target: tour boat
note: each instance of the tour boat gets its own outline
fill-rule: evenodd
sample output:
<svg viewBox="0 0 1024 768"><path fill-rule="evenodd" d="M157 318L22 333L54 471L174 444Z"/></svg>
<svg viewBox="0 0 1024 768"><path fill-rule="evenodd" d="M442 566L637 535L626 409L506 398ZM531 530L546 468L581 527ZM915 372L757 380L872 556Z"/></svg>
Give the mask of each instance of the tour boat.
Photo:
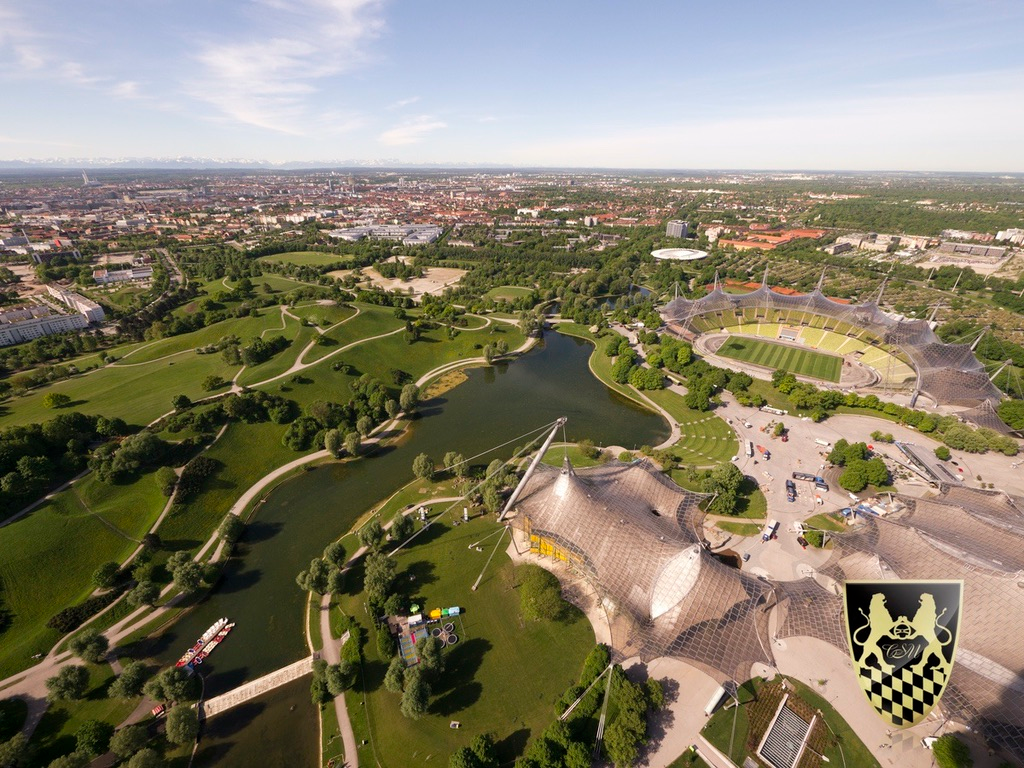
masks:
<svg viewBox="0 0 1024 768"><path fill-rule="evenodd" d="M236 623L232 622L225 625L219 631L191 661L192 666L201 664L226 637L234 627Z"/></svg>
<svg viewBox="0 0 1024 768"><path fill-rule="evenodd" d="M190 663L203 649L228 623L228 618L224 617L219 619L204 632L196 642L176 663L176 667L181 667Z"/></svg>

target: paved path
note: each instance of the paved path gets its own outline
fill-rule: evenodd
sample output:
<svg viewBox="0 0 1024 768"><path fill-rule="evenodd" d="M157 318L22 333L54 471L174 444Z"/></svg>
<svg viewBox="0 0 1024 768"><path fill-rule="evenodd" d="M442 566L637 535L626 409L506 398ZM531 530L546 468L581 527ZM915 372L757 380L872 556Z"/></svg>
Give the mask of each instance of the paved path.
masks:
<svg viewBox="0 0 1024 768"><path fill-rule="evenodd" d="M340 731L342 737L346 768L358 768L359 760L357 744L345 702L345 696L343 694L334 698L334 707ZM340 642L332 637L330 626L330 595L323 595L320 604L320 629L323 647L322 656L328 664L332 665L340 663Z"/></svg>
<svg viewBox="0 0 1024 768"><path fill-rule="evenodd" d="M201 714L208 719L227 710L246 702L285 684L291 682L311 673L314 657L310 656L279 669L209 700L200 703Z"/></svg>

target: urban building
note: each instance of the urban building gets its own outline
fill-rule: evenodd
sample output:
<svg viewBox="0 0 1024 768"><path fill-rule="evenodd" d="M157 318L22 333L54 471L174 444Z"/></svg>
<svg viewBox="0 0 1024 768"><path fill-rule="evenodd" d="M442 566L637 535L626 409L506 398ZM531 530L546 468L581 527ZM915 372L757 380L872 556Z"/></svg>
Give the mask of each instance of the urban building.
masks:
<svg viewBox="0 0 1024 768"><path fill-rule="evenodd" d="M443 228L435 225L409 224L402 225L368 225L334 230L328 233L330 237L348 241L358 241L365 238L401 241L404 245L416 245L433 243L443 234Z"/></svg>
<svg viewBox="0 0 1024 768"><path fill-rule="evenodd" d="M100 323L104 321L105 314L101 306L77 293L65 290L57 286L49 285L47 289L50 295L85 316L88 322Z"/></svg>
<svg viewBox="0 0 1024 768"><path fill-rule="evenodd" d="M124 282L147 280L153 277L153 266L134 266L130 268L117 270L97 269L93 271L93 278L97 284L102 285Z"/></svg>
<svg viewBox="0 0 1024 768"><path fill-rule="evenodd" d="M672 220L674 221L669 221L666 227L666 235L669 237L684 238L688 236L688 223L680 220Z"/></svg>
<svg viewBox="0 0 1024 768"><path fill-rule="evenodd" d="M7 346L49 335L83 329L89 325L85 315L76 313L67 315L53 314L49 308L44 306L31 306L18 308L0 312L0 346Z"/></svg>

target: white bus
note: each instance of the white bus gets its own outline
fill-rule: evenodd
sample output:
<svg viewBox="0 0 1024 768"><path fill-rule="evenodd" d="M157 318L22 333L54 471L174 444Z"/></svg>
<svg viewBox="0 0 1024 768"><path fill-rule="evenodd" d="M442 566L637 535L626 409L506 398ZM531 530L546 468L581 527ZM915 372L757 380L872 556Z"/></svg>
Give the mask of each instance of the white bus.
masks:
<svg viewBox="0 0 1024 768"><path fill-rule="evenodd" d="M749 457L753 457L754 453L754 443L750 440L746 440L746 455Z"/></svg>

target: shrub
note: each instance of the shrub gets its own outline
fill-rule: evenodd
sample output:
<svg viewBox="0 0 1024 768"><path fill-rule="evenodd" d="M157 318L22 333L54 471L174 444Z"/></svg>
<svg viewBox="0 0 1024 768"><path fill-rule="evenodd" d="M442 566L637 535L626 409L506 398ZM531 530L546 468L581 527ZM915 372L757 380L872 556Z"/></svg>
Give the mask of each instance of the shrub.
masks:
<svg viewBox="0 0 1024 768"><path fill-rule="evenodd" d="M557 577L541 567L534 565L523 565L515 570L519 580L521 607L524 618L528 620L539 620L543 619L558 621L564 618L567 612L567 604L561 596L561 588Z"/></svg>

